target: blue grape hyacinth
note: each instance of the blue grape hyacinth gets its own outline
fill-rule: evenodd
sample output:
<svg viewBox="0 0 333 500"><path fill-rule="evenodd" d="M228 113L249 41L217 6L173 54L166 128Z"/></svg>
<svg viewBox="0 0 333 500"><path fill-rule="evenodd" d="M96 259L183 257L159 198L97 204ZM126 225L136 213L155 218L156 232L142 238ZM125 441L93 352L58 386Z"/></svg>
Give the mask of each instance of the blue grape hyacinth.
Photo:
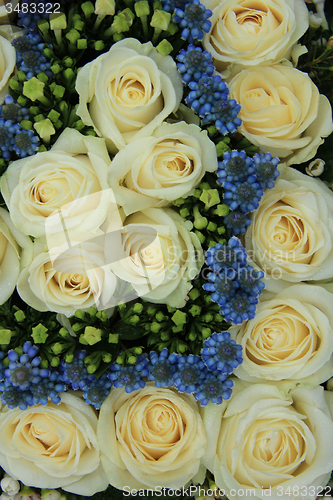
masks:
<svg viewBox="0 0 333 500"><path fill-rule="evenodd" d="M204 341L204 347L202 350L202 357L206 364L209 370L217 370L223 373L230 374L243 361L242 356L242 346L238 344L233 340L230 339L230 332L226 331L227 332L214 333L211 337Z"/></svg>
<svg viewBox="0 0 333 500"><path fill-rule="evenodd" d="M196 40L202 40L204 32L208 33L211 27L211 23L208 19L212 16L212 11L201 4L199 0L192 0L191 2L187 3L183 9L179 8L176 8L174 14L173 21L179 24L180 27L183 28L181 35L181 39L187 40L192 43Z"/></svg>

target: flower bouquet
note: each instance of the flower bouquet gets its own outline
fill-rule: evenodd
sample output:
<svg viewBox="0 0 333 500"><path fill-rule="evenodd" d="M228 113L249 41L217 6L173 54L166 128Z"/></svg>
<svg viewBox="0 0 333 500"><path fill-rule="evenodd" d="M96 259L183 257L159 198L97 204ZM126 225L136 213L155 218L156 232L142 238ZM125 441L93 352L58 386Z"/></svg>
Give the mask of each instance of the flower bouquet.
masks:
<svg viewBox="0 0 333 500"><path fill-rule="evenodd" d="M88 0L49 2L42 0L10 1L0 6L0 400L0 432L1 500L39 499L52 500L90 496L109 499L136 496L243 498L290 498L314 500L331 494L330 474L333 468L333 211L332 112L333 8L322 0Z"/></svg>

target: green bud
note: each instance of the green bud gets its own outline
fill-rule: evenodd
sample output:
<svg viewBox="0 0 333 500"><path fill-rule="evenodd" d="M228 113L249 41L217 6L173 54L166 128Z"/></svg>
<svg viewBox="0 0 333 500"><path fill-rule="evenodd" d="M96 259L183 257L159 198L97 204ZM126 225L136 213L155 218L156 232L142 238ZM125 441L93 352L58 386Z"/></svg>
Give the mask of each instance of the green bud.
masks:
<svg viewBox="0 0 333 500"><path fill-rule="evenodd" d="M73 29L71 29L65 36L70 42L71 44L75 45L77 41L80 37L81 36L79 32L77 30Z"/></svg>
<svg viewBox="0 0 333 500"><path fill-rule="evenodd" d="M167 318L163 313L162 311L157 311L159 312L155 315L155 319L159 322L163 321L164 319L168 319Z"/></svg>
<svg viewBox="0 0 333 500"><path fill-rule="evenodd" d="M178 352L182 354L186 352L187 348L187 345L183 342L179 340L178 339L176 343L177 347L176 352Z"/></svg>
<svg viewBox="0 0 333 500"><path fill-rule="evenodd" d="M200 315L201 311L201 307L198 305L194 305L196 304L192 305L190 309L189 310L189 311L192 316L196 316Z"/></svg>
<svg viewBox="0 0 333 500"><path fill-rule="evenodd" d="M211 221L210 221L207 227L207 230L213 232L215 232L217 229L217 224Z"/></svg>
<svg viewBox="0 0 333 500"><path fill-rule="evenodd" d="M179 325L177 326L173 326L172 329L173 332L176 333L183 331L183 327L184 329L183 325Z"/></svg>
<svg viewBox="0 0 333 500"><path fill-rule="evenodd" d="M223 321L223 318L221 314L220 313L216 313L215 315L214 313L214 321L219 323Z"/></svg>
<svg viewBox="0 0 333 500"><path fill-rule="evenodd" d="M74 359L74 354L72 353L67 353L64 358L65 362L68 363L72 363Z"/></svg>
<svg viewBox="0 0 333 500"><path fill-rule="evenodd" d="M192 288L192 289L189 293L189 298L193 301L197 299L199 296L200 298L200 291L196 288Z"/></svg>
<svg viewBox="0 0 333 500"><path fill-rule="evenodd" d="M42 20L38 21L38 27L44 35L45 34L49 31L50 25L46 19L40 19Z"/></svg>
<svg viewBox="0 0 333 500"><path fill-rule="evenodd" d="M189 210L186 208L182 208L180 211L180 213L181 217L185 218L189 216L190 214Z"/></svg>
<svg viewBox="0 0 333 500"><path fill-rule="evenodd" d="M138 17L147 16L149 15L150 11L149 5L148 1L144 0L137 1L134 5L135 12Z"/></svg>
<svg viewBox="0 0 333 500"><path fill-rule="evenodd" d="M50 22L50 26L51 30L62 30L67 28L67 22L66 15L63 13L51 13L49 18Z"/></svg>
<svg viewBox="0 0 333 500"><path fill-rule="evenodd" d="M106 322L108 320L108 316L105 310L102 310L97 312L96 317L102 321L102 322Z"/></svg>
<svg viewBox="0 0 333 500"><path fill-rule="evenodd" d="M35 106L31 106L29 109L30 114L34 115L38 115L38 114L40 111L39 107Z"/></svg>
<svg viewBox="0 0 333 500"><path fill-rule="evenodd" d="M117 344L119 340L119 335L117 334L113 334L111 333L110 332L108 340L110 344L111 343Z"/></svg>
<svg viewBox="0 0 333 500"><path fill-rule="evenodd" d="M230 209L227 205L223 204L221 204L217 206L216 210L214 210L214 214L216 214L221 217L223 217L229 214Z"/></svg>
<svg viewBox="0 0 333 500"><path fill-rule="evenodd" d="M45 84L41 81L35 77L33 77L28 81L24 83L23 88L23 94L31 100L34 101L38 100L42 102L44 98L44 88Z"/></svg>
<svg viewBox="0 0 333 500"><path fill-rule="evenodd" d="M206 239L204 235L200 232L196 230L195 229L195 234L196 234L201 244L203 244L204 243Z"/></svg>
<svg viewBox="0 0 333 500"><path fill-rule="evenodd" d="M0 344L4 344L7 345L10 343L12 331L8 329L0 328Z"/></svg>
<svg viewBox="0 0 333 500"><path fill-rule="evenodd" d="M48 368L49 365L48 360L44 359L42 359L40 364L39 367L42 368Z"/></svg>
<svg viewBox="0 0 333 500"><path fill-rule="evenodd" d="M45 73L41 72L39 74L38 72L37 79L39 80L43 82L43 83L47 83L49 79Z"/></svg>
<svg viewBox="0 0 333 500"><path fill-rule="evenodd" d="M81 340L81 336L89 345L93 345L100 341L102 337L102 330L91 326L87 326L85 329L83 336L81 334L80 338Z"/></svg>
<svg viewBox="0 0 333 500"><path fill-rule="evenodd" d="M81 119L77 120L74 124L73 128L75 128L75 129L80 131L81 130L85 127L85 125Z"/></svg>
<svg viewBox="0 0 333 500"><path fill-rule="evenodd" d="M107 363L111 363L112 359L112 355L110 353L106 353L106 352L102 354L102 358L103 362Z"/></svg>
<svg viewBox="0 0 333 500"><path fill-rule="evenodd" d="M95 9L95 7L92 2L88 1L81 5L81 8L86 18L88 18L94 13Z"/></svg>
<svg viewBox="0 0 333 500"><path fill-rule="evenodd" d="M125 352L124 352L120 354L119 354L116 359L116 363L120 365L123 365L124 364L125 356Z"/></svg>
<svg viewBox="0 0 333 500"><path fill-rule="evenodd" d="M137 324L140 320L139 316L138 315L134 315L132 316L128 319L128 323L132 325L133 325Z"/></svg>
<svg viewBox="0 0 333 500"><path fill-rule="evenodd" d="M195 189L194 193L193 194L194 197L199 198L200 198L201 192L203 192L199 189Z"/></svg>
<svg viewBox="0 0 333 500"><path fill-rule="evenodd" d="M16 311L14 315L17 322L23 322L26 317L25 313L21 310L17 310L19 311Z"/></svg>
<svg viewBox="0 0 333 500"><path fill-rule="evenodd" d="M147 309L147 313L150 317L151 316L155 315L156 311L156 308L152 306L149 306Z"/></svg>
<svg viewBox="0 0 333 500"><path fill-rule="evenodd" d="M161 335L161 340L164 341L168 341L170 338L170 336L168 332L162 332Z"/></svg>
<svg viewBox="0 0 333 500"><path fill-rule="evenodd" d="M133 355L129 355L131 356L128 356L127 361L128 364L132 364L132 365L136 364L137 358L137 357Z"/></svg>
<svg viewBox="0 0 333 500"><path fill-rule="evenodd" d="M79 319L84 320L86 317L86 313L82 310L79 309L75 311L74 316Z"/></svg>
<svg viewBox="0 0 333 500"><path fill-rule="evenodd" d="M218 242L214 240L210 240L208 243L208 248L212 247L216 247L215 246L217 243Z"/></svg>
<svg viewBox="0 0 333 500"><path fill-rule="evenodd" d="M21 105L19 106L25 107L28 103L28 99L27 99L21 95L17 98L17 103Z"/></svg>
<svg viewBox="0 0 333 500"><path fill-rule="evenodd" d="M111 26L116 33L120 33L128 31L131 26L133 22L132 18L128 16L122 12L115 16L114 20Z"/></svg>
<svg viewBox="0 0 333 500"><path fill-rule="evenodd" d="M177 326L185 324L187 320L187 316L186 313L183 312L178 309L173 315L171 319L175 324Z"/></svg>
<svg viewBox="0 0 333 500"><path fill-rule="evenodd" d="M63 343L58 342L54 344L53 344L51 348L52 352L57 355L64 351L66 348Z"/></svg>
<svg viewBox="0 0 333 500"><path fill-rule="evenodd" d="M63 58L63 62L66 67L69 68L73 67L75 64L75 62L71 57L67 56Z"/></svg>
<svg viewBox="0 0 333 500"><path fill-rule="evenodd" d="M167 304L167 309L169 313L174 312L177 310L177 309L168 305Z"/></svg>
<svg viewBox="0 0 333 500"><path fill-rule="evenodd" d="M174 22L170 22L167 32L168 35L174 35L178 30L178 25Z"/></svg>
<svg viewBox="0 0 333 500"><path fill-rule="evenodd" d="M204 340L210 337L211 335L211 329L207 327L206 328L202 328L201 333L202 337Z"/></svg>
<svg viewBox="0 0 333 500"><path fill-rule="evenodd" d="M53 109L48 113L47 117L53 122L56 122L60 116L60 113Z"/></svg>
<svg viewBox="0 0 333 500"><path fill-rule="evenodd" d="M87 39L80 39L78 40L77 41L77 47L79 50L83 50L87 48ZM73 74L74 76L74 71Z"/></svg>
<svg viewBox="0 0 333 500"><path fill-rule="evenodd" d="M163 10L155 10L151 20L150 25L154 28L159 30L159 32L167 30L171 20L171 15L170 13Z"/></svg>
<svg viewBox="0 0 333 500"><path fill-rule="evenodd" d="M141 355L143 350L141 347L136 347L132 349L133 353L137 355Z"/></svg>
<svg viewBox="0 0 333 500"><path fill-rule="evenodd" d="M18 80L22 82L26 81L27 80L26 73L22 71L18 71L17 74Z"/></svg>
<svg viewBox="0 0 333 500"><path fill-rule="evenodd" d="M105 46L105 43L101 40L99 40L95 42L94 45L95 50L98 51L103 50Z"/></svg>
<svg viewBox="0 0 333 500"><path fill-rule="evenodd" d="M161 1L157 0L158 1L154 1L153 4L153 10L156 10L164 8L163 7L163 3L162 5Z"/></svg>
<svg viewBox="0 0 333 500"><path fill-rule="evenodd" d="M178 207L179 207L185 203L185 202L184 198L179 198L173 201L173 205L177 206Z"/></svg>
<svg viewBox="0 0 333 500"><path fill-rule="evenodd" d="M143 310L143 304L140 302L136 302L132 308L132 311L137 314L141 314Z"/></svg>
<svg viewBox="0 0 333 500"><path fill-rule="evenodd" d="M199 230L201 230L207 227L208 223L208 219L205 217L200 216L202 217L197 217L194 221L194 227Z"/></svg>
<svg viewBox="0 0 333 500"><path fill-rule="evenodd" d="M191 341L195 341L197 337L197 334L195 332L191 332L188 336L188 339Z"/></svg>
<svg viewBox="0 0 333 500"><path fill-rule="evenodd" d="M214 137L218 132L217 127L216 129L215 125L212 125L207 128L208 133L210 137Z"/></svg>
<svg viewBox="0 0 333 500"><path fill-rule="evenodd" d="M39 136L43 139L44 142L49 143L51 135L55 134L55 129L53 126L52 122L47 118L48 119L41 120L34 124L34 127Z"/></svg>
<svg viewBox="0 0 333 500"><path fill-rule="evenodd" d="M90 374L92 374L97 370L98 366L93 364L90 364L86 366L87 372Z"/></svg>
<svg viewBox="0 0 333 500"><path fill-rule="evenodd" d="M72 326L72 330L76 333L80 331L80 330L84 328L83 327L82 323L74 323Z"/></svg>
<svg viewBox="0 0 333 500"><path fill-rule="evenodd" d="M161 328L161 324L156 322L152 322L150 326L150 330L154 333L158 333Z"/></svg>
<svg viewBox="0 0 333 500"><path fill-rule="evenodd" d="M51 60L52 59L56 56L55 55L53 51L53 50L48 47L46 47L43 49L43 53L47 59Z"/></svg>
<svg viewBox="0 0 333 500"><path fill-rule="evenodd" d="M223 226L219 226L221 227L218 227L217 231L220 235L225 233L226 232L226 228Z"/></svg>
<svg viewBox="0 0 333 500"><path fill-rule="evenodd" d="M121 33L117 34L119 33L115 33L112 38L113 38L114 42L117 42L125 38L123 34Z"/></svg>
<svg viewBox="0 0 333 500"><path fill-rule="evenodd" d="M30 335L33 337L35 343L45 343L46 339L48 338L48 334L47 333L48 329L43 325L40 322L36 327L32 328L32 332L34 332Z"/></svg>
<svg viewBox="0 0 333 500"><path fill-rule="evenodd" d="M96 307L92 306L88 309L88 314L93 318L95 317L98 311Z"/></svg>
<svg viewBox="0 0 333 500"><path fill-rule="evenodd" d="M224 142L226 141L221 141L216 145L216 149L217 157L219 157L223 156L225 152L227 152L231 150L229 146Z"/></svg>
<svg viewBox="0 0 333 500"><path fill-rule="evenodd" d="M84 338L84 334L81 334L79 338L79 342L84 345L88 345L88 343L86 339Z"/></svg>
<svg viewBox="0 0 333 500"><path fill-rule="evenodd" d="M210 323L213 319L213 314L209 313L206 313L203 318L204 318L205 323Z"/></svg>
<svg viewBox="0 0 333 500"><path fill-rule="evenodd" d="M79 20L78 20L74 22L74 29L79 30L77 31L82 31L84 29L85 23L83 21Z"/></svg>
<svg viewBox="0 0 333 500"><path fill-rule="evenodd" d="M67 339L65 338L70 338L70 336L68 330L66 328L62 327L59 331L59 335L64 338Z"/></svg>
<svg viewBox="0 0 333 500"><path fill-rule="evenodd" d="M50 363L52 367L56 367L59 366L60 362L60 358L57 356L53 356L51 360L51 363Z"/></svg>
<svg viewBox="0 0 333 500"><path fill-rule="evenodd" d="M5 357L2 361L2 362L5 368L6 367L7 369L8 365L9 367L10 361L8 358L9 357Z"/></svg>
<svg viewBox="0 0 333 500"><path fill-rule="evenodd" d="M220 203L220 199L219 194L217 189L205 189L200 196L200 200L204 203L205 203L205 208L207 209L211 207Z"/></svg>
<svg viewBox="0 0 333 500"><path fill-rule="evenodd" d="M43 152L47 151L47 149L43 143L42 145L41 145L37 148L37 152Z"/></svg>
<svg viewBox="0 0 333 500"><path fill-rule="evenodd" d="M22 90L22 84L18 82L15 78L11 78L9 81L9 87L16 92L21 92Z"/></svg>

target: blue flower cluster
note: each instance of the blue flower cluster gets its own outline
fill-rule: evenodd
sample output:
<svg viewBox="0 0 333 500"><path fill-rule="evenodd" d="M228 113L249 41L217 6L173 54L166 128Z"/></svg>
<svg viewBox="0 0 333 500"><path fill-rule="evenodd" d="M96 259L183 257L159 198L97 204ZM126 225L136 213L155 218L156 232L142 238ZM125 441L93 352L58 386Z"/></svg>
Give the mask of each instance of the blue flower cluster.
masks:
<svg viewBox="0 0 333 500"><path fill-rule="evenodd" d="M50 78L54 76L50 68L50 63L43 54L44 44L39 34L29 33L18 37L13 40L12 43L16 51L16 60L17 68L25 73L28 80L42 72L43 72Z"/></svg>
<svg viewBox="0 0 333 500"><path fill-rule="evenodd" d="M4 104L0 106L0 145L2 156L5 160L9 160L11 151L15 151L16 155L22 158L34 154L39 145L38 137L34 135L32 130L26 130L21 127L20 124L23 120L28 120L29 116L29 110L14 102L14 100L11 96L7 95L4 100Z"/></svg>
<svg viewBox="0 0 333 500"><path fill-rule="evenodd" d="M183 28L181 35L181 39L188 40L191 44L196 40L202 40L204 33L208 33L211 27L211 23L208 18L212 16L212 11L201 4L199 0L192 0L181 7L176 7L174 11L173 21L179 24L180 27Z"/></svg>
<svg viewBox="0 0 333 500"><path fill-rule="evenodd" d="M213 272L208 274L209 283L204 284L203 288L207 291L212 293L211 300L218 303L222 314L226 320L235 324L239 324L246 320L254 318L259 295L264 287L264 283L260 280L264 277L263 271L255 271L251 266L247 265L247 257L245 248L241 246L239 239L233 236L225 246L218 242L214 247L209 248L206 254L206 262Z"/></svg>
<svg viewBox="0 0 333 500"><path fill-rule="evenodd" d="M36 33L38 30L37 23L44 18L45 19L49 19L51 13L45 12L50 10L47 4L50 5L49 0L38 0L38 2L35 0L24 0L25 7L22 5L18 15L19 19L18 21L18 25L21 26L32 33Z"/></svg>
<svg viewBox="0 0 333 500"><path fill-rule="evenodd" d="M214 71L214 66L212 61L212 57L208 52L190 44L186 50L182 49L176 57L178 61L177 68L183 76L183 81L191 90L186 98L186 102L201 118L201 124L214 123L217 129L224 135L236 132L237 128L241 125L241 121L237 116L241 108L235 99L229 99L229 90L226 84L219 75L213 75Z"/></svg>
<svg viewBox="0 0 333 500"><path fill-rule="evenodd" d="M54 404L60 403L60 398L59 393L65 391L65 386L62 382L59 376L59 372L44 368L40 368L41 359L38 355L39 349L28 341L23 344L23 352L21 356L14 350L9 350L8 353L9 364L7 368L2 367L0 371L2 376L0 383L1 401L10 408L14 408L18 406L21 410L25 410L29 406L36 404L47 404L49 397ZM3 352L0 358L4 357Z"/></svg>
<svg viewBox="0 0 333 500"><path fill-rule="evenodd" d="M246 232L246 227L252 223L246 214L258 208L260 200L264 193L264 189L274 187L274 183L279 175L277 167L279 160L276 156L274 159L270 153L257 153L251 158L246 155L245 151L232 150L234 151L224 153L223 161L219 161L217 173L218 177L217 183L225 188L224 201L232 211L226 216L224 221L231 234L242 234Z"/></svg>
<svg viewBox="0 0 333 500"><path fill-rule="evenodd" d="M163 349L159 355L153 351L148 355L139 357L136 364L131 366L121 366L116 364L110 365L111 373L107 376L113 381L114 387L125 387L125 391L128 393L145 387L145 378L155 382L156 387L174 387L181 393L193 394L195 398L203 406L207 405L209 401L219 404L225 399L229 399L232 393L231 388L233 384L231 380L227 380L228 375L242 362L242 347L231 340L229 332L218 334L214 333L212 337L204 342L205 347L202 351L202 357L193 355L184 356L173 353L169 354L168 349ZM219 360L214 365L210 359Z"/></svg>

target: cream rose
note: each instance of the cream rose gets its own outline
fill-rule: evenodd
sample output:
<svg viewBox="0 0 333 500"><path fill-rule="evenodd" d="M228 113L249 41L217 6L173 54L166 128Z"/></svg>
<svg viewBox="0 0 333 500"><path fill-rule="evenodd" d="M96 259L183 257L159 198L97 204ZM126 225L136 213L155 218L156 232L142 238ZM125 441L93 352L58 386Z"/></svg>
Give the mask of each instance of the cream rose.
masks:
<svg viewBox="0 0 333 500"><path fill-rule="evenodd" d="M12 73L13 73L16 63L16 52L9 40L0 35L0 104L2 104L6 95L9 88L8 83Z"/></svg>
<svg viewBox="0 0 333 500"><path fill-rule="evenodd" d="M72 316L77 309L87 310L92 306L102 309L108 308L116 288L117 280L106 260L104 242L94 239L92 235L85 235L79 232L80 240L76 243L73 239L73 246L64 245L52 248L49 253L45 238L35 239L34 244L34 253L32 261L21 271L17 284L18 293L27 304L40 311L52 311L64 314L68 317ZM117 241L117 231L114 236L113 243L116 249L121 245ZM60 242L63 235L56 234L55 239L59 237Z"/></svg>
<svg viewBox="0 0 333 500"><path fill-rule="evenodd" d="M0 208L0 306L13 294L20 271L21 264L24 265L31 259L32 251L32 243L30 239L22 234L13 224L8 213L5 209ZM21 262L21 247L25 247L25 257Z"/></svg>
<svg viewBox="0 0 333 500"><path fill-rule="evenodd" d="M203 252L197 236L191 231L192 225L191 221L186 221L172 209L161 209L151 208L131 215L125 219L121 245L118 256L117 261L110 266L115 275L124 281L130 283L138 295L151 302L164 303L177 308L184 306L188 291L192 288L191 281L199 272L203 263Z"/></svg>
<svg viewBox="0 0 333 500"><path fill-rule="evenodd" d="M201 417L199 411L199 404L195 402L193 396L179 393L175 390L167 388L157 388L153 382L148 382L144 389L127 394L124 389L112 389L109 395L101 406L98 423L97 434L98 441L101 451L101 460L106 474L111 485L121 490L125 485L138 489L153 488L157 486L162 486L173 489L182 487L198 473L200 465L200 460L205 452L206 444L206 438Z"/></svg>
<svg viewBox="0 0 333 500"><path fill-rule="evenodd" d="M110 185L114 192L118 204L122 206L126 215L148 208L166 206L179 197L188 196L200 182L206 171L211 172L217 170L216 146L208 137L207 132L202 130L196 125L188 125L183 122L174 124L163 124L155 130L153 136L137 140L126 146L117 153L110 165L108 179Z"/></svg>
<svg viewBox="0 0 333 500"><path fill-rule="evenodd" d="M290 59L291 56L297 62L298 56L306 52L306 48L296 44L309 27L309 15L304 0L203 0L204 5L213 10L211 31L204 35L203 42L204 48L212 54L215 66L227 76L247 67L277 62L284 58Z"/></svg>
<svg viewBox="0 0 333 500"><path fill-rule="evenodd" d="M239 129L241 133L264 152L270 152L273 156L277 156L289 165L305 162L314 156L319 146L324 142L323 138L328 136L333 130L331 106L327 98L319 93L318 89L307 74L291 67L282 65L273 65L271 66L264 66L243 70L230 81L229 85L231 97L237 100L241 106L241 110L238 116L242 119L242 124Z"/></svg>
<svg viewBox="0 0 333 500"><path fill-rule="evenodd" d="M150 42L142 44L137 40L132 38L127 38L114 44L108 53L103 54L83 67L77 75L76 88L80 98L79 106L77 112L85 124L93 126L99 135L106 138L106 142L110 151L115 152L131 141L140 138L150 136L155 129L169 114L178 109L182 96L182 86L181 77L171 56L162 56L153 46Z"/></svg>
<svg viewBox="0 0 333 500"><path fill-rule="evenodd" d="M210 407L203 418L207 433L207 440L215 443L218 436L215 458L212 451L204 457L203 462L214 475L217 486L224 489L227 497L239 500L245 496L258 499L264 499L268 497L272 500L291 497L299 499L314 500L328 482L333 465L333 422L324 395L324 389L319 386L313 389L301 387L290 391L287 395L272 385L251 384L249 387L239 382L222 418L216 418L216 414L221 415L221 409Z"/></svg>
<svg viewBox="0 0 333 500"><path fill-rule="evenodd" d="M324 382L333 376L333 320L332 301L333 295L326 290L319 286L307 285L293 285L275 296L264 291L257 308L255 318L230 329L231 338L243 347L243 363L233 372L238 378L253 382L262 382L261 379L279 381L287 379L297 380L315 385Z"/></svg>
<svg viewBox="0 0 333 500"><path fill-rule="evenodd" d="M100 191L108 188L107 179L107 169L110 159L103 139L89 136L84 136L72 129L65 129L50 151L35 154L26 158L12 162L1 179L1 192L9 209L12 221L24 234L36 237L44 236L46 232L46 223L48 232L58 232L62 230L62 223L56 224L54 219L48 225L47 220L50 215L65 211L70 205L70 212L65 214L67 229L74 228L78 230L93 230L103 223L106 218L109 200L108 196L104 196Z"/></svg>
<svg viewBox="0 0 333 500"><path fill-rule="evenodd" d="M254 260L255 264L265 272L267 288L272 291L281 291L288 282L298 282L310 280L321 280L333 277L333 193L322 181L305 175L290 167L281 168L281 174L272 190L267 191L261 201L258 209L253 212L252 223L245 235L245 246L250 257Z"/></svg>
<svg viewBox="0 0 333 500"><path fill-rule="evenodd" d="M100 453L97 441L97 417L95 412L82 398L70 393L61 393L61 404L56 405L51 402L44 406L40 405L35 405L24 410L3 408L0 413L0 463L2 468L12 477L21 481L28 486L43 488L59 488L81 495L92 495L107 488L108 482L100 462Z"/></svg>

